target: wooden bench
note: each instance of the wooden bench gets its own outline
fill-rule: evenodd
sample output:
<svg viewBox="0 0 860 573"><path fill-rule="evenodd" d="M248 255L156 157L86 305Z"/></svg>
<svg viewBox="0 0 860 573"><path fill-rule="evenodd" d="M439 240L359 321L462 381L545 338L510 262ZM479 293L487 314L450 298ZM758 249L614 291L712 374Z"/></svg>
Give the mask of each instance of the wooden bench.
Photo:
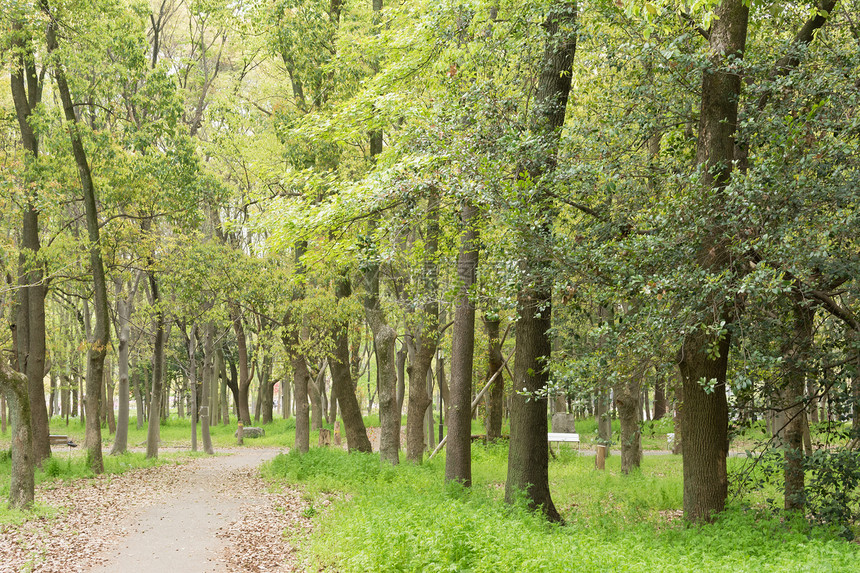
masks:
<svg viewBox="0 0 860 573"><path fill-rule="evenodd" d="M566 433L548 432L548 443L550 444L554 442L567 443L577 443L577 449L579 449L580 439L579 434L573 433Z"/></svg>
<svg viewBox="0 0 860 573"><path fill-rule="evenodd" d="M51 434L53 435L49 435L49 444L53 446L59 445L72 447L76 447L78 445L71 441L67 435L55 435Z"/></svg>

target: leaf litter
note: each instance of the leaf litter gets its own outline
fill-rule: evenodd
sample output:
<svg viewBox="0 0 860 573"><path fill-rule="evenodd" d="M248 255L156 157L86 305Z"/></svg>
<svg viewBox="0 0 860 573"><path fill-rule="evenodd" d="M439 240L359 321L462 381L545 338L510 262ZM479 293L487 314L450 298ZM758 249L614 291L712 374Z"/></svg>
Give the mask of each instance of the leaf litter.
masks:
<svg viewBox="0 0 860 573"><path fill-rule="evenodd" d="M209 459L217 463L217 458L195 458L148 468L134 469L122 474L75 480L46 482L36 487L36 504L59 509L52 517L34 516L23 523L0 525L0 573L27 571L42 573L81 573L107 563L119 543L129 532L127 526L129 515L154 505L168 502L188 476L190 466ZM259 477L259 468L244 468L240 470L226 470L216 486L221 493L235 496L234 485L240 479L244 490L254 492L253 499L241 506L239 519L222 525L216 535L224 544L221 554L211 559L221 563L227 572L287 572L305 570L297 555L298 546L311 532L312 522L307 515L309 504L297 490L288 489L273 493L268 493L268 485ZM226 519L217 514L209 519Z"/></svg>

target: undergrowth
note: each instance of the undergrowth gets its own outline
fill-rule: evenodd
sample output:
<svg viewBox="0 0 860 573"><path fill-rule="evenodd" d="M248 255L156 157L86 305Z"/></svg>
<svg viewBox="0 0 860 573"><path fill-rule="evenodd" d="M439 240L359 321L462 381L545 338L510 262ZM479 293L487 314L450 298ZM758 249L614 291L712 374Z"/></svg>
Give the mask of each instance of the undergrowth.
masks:
<svg viewBox="0 0 860 573"><path fill-rule="evenodd" d="M550 465L550 479L554 500L568 523L564 526L552 525L520 504L504 504L503 497L507 450L503 445L473 448L473 488L444 484L444 459L438 458L418 466L405 463L395 468L380 464L378 456L349 454L333 449L313 449L307 454L292 453L278 456L263 469L268 480L302 487L309 497L347 491L327 510L314 513L315 532L304 550L309 561L321 569L343 572L404 571L536 572L541 571L738 571L860 571L859 546L843 541L830 530L810 527L804 521L753 509L730 508L715 524L691 527L679 520L682 497L680 458L665 456L645 458L642 470L627 476L620 474L618 456L610 456L605 473L593 470L593 459L565 449Z"/></svg>

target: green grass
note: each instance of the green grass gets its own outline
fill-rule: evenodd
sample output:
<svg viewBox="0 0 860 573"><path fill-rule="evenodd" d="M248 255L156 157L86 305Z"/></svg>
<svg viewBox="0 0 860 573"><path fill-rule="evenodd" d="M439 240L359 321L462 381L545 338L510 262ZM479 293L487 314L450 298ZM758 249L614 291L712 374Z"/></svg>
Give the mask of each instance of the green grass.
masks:
<svg viewBox="0 0 860 573"><path fill-rule="evenodd" d="M331 449L313 449L306 455L292 453L278 456L263 469L268 480L303 487L311 500L324 497L335 501L324 511L310 510L317 528L303 551L314 566L344 572L385 571L468 571L472 572L593 571L757 571L860 571L860 547L842 540L829 531L809 528L805 523L755 510L732 507L714 525L687 527L677 517L682 501L681 458L673 456L645 457L641 470L624 477L619 471L619 456L609 457L605 473L593 470L593 458L565 450L549 465L553 499L568 523L564 526L550 525L520 505L509 506L502 501L507 455L505 444L473 447L473 489L444 485L444 457L440 457L422 465L402 464L395 468L380 464L376 455L357 455Z"/></svg>

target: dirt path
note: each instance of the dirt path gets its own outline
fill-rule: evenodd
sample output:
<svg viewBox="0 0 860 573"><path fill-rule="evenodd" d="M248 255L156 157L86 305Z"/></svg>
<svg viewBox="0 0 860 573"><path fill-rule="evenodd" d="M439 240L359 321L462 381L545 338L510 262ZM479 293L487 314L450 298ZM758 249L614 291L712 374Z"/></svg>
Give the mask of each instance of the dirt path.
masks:
<svg viewBox="0 0 860 573"><path fill-rule="evenodd" d="M0 532L0 571L127 573L161 572L206 573L302 570L293 555L297 544L309 531L310 523L302 514L305 504L296 490L270 493L258 474L259 465L279 452L273 449L241 449L226 455L196 459L189 462L131 471L121 475L50 486L37 492L37 502L65 508L59 517L48 520L31 520L23 525Z"/></svg>

